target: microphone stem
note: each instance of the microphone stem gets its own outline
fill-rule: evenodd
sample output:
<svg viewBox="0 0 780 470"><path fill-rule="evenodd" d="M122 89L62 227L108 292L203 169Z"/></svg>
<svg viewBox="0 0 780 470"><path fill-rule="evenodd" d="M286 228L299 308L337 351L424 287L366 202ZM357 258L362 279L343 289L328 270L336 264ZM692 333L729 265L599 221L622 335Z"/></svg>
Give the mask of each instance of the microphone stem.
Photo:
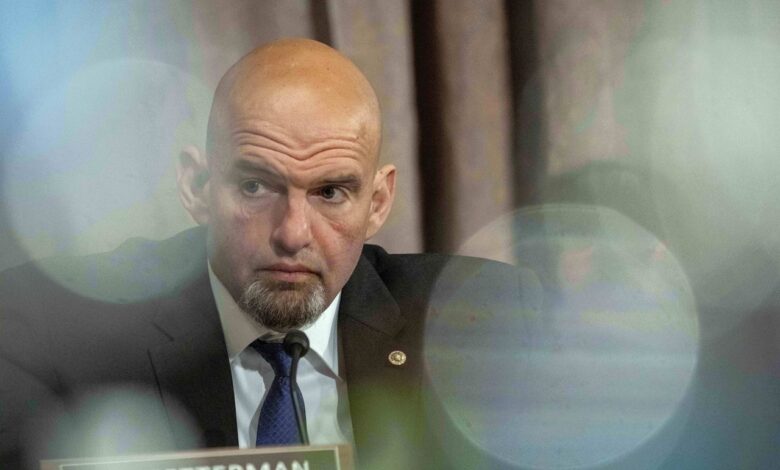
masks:
<svg viewBox="0 0 780 470"><path fill-rule="evenodd" d="M300 441L304 445L309 445L309 440L306 422L302 411L302 407L300 401L300 395L298 391L297 380L297 369L300 356L300 348L298 347L293 351L290 374L290 391L293 402L293 406L298 427Z"/></svg>

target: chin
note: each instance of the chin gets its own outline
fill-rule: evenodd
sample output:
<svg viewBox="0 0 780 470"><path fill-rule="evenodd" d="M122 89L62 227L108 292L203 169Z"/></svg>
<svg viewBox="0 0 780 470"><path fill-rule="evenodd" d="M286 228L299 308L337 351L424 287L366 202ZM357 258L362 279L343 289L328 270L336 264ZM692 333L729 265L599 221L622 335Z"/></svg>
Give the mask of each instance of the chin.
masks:
<svg viewBox="0 0 780 470"><path fill-rule="evenodd" d="M326 307L324 291L322 284L319 280L305 283L277 281L256 280L244 289L239 301L239 306L252 318L264 327L281 332L303 327L315 321Z"/></svg>

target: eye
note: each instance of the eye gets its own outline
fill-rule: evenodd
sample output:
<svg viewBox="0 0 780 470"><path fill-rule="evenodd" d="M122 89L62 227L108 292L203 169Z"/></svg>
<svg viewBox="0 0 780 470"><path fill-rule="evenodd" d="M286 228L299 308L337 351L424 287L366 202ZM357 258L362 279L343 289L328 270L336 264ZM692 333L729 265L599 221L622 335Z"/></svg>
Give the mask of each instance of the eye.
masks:
<svg viewBox="0 0 780 470"><path fill-rule="evenodd" d="M241 182L239 186L242 192L246 195L252 197L256 197L263 193L264 187L260 181L254 180L247 180Z"/></svg>
<svg viewBox="0 0 780 470"><path fill-rule="evenodd" d="M319 189L318 192L319 196L329 202L333 203L337 203L342 202L345 198L345 191L341 188L335 185L328 185Z"/></svg>

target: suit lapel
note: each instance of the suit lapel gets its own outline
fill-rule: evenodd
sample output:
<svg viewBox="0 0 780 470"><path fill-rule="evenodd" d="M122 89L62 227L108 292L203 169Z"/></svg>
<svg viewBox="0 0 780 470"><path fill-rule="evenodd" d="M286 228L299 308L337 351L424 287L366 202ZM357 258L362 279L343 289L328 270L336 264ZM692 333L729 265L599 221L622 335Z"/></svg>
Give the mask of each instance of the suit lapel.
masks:
<svg viewBox="0 0 780 470"><path fill-rule="evenodd" d="M154 324L168 338L156 347L150 349L149 353L152 364L177 445L181 449L189 449L204 445L208 447L223 446L237 446L235 406L228 355L205 265L198 278L176 294L160 301ZM194 421L197 428L194 437L191 425L176 417L176 406L182 406Z"/></svg>
<svg viewBox="0 0 780 470"><path fill-rule="evenodd" d="M372 461L386 456L387 449L409 449L406 441L415 439L422 360L420 344L414 335L404 335L405 320L397 302L372 264L362 256L353 274L343 290L338 322L343 361L342 370L347 381L351 416L355 441L361 464L370 469ZM178 448L188 449L200 446L237 446L235 407L227 350L204 260L197 278L172 295L159 300L153 323L163 335L163 341L149 349L149 356ZM182 406L195 422L199 434L193 437L192 426L177 417L176 406ZM387 358L393 350L407 353L407 362L400 366L392 365ZM404 442L393 442L392 436L404 438Z"/></svg>
<svg viewBox="0 0 780 470"><path fill-rule="evenodd" d="M414 438L416 411L420 379L421 361L418 344L401 334L406 322L395 299L373 266L365 257L361 257L353 275L343 291L339 315L339 330L345 375L348 386L348 397L356 447L361 467L373 468L375 464L385 460L388 452L408 448L408 440ZM404 351L407 355L407 362L400 366L391 364L388 358L392 351Z"/></svg>

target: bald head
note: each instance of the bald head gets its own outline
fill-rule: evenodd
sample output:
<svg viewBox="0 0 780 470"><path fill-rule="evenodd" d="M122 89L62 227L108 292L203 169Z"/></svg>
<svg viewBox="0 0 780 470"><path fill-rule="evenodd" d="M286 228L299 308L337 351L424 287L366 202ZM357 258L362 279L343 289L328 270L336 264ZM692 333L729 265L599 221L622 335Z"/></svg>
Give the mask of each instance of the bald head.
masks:
<svg viewBox="0 0 780 470"><path fill-rule="evenodd" d="M393 204L396 171L393 165L377 166L381 124L376 94L364 76L349 60L325 44L303 39L277 41L250 52L228 71L217 87L209 121L207 159L195 147L183 150L177 168L181 200L198 224L208 225L209 266L245 313L262 325L279 332L309 324L334 300L352 274L360 258L364 242L381 229Z"/></svg>
<svg viewBox="0 0 780 470"><path fill-rule="evenodd" d="M207 152L211 160L220 155L232 127L241 120L252 120L273 126L290 127L293 134L308 134L316 136L323 124L341 127L347 132L353 131L360 145L365 147L366 153L376 164L381 136L381 120L377 97L369 82L351 61L327 45L308 39L284 39L267 44L252 51L231 67L221 80L216 90L209 120L207 140Z"/></svg>

